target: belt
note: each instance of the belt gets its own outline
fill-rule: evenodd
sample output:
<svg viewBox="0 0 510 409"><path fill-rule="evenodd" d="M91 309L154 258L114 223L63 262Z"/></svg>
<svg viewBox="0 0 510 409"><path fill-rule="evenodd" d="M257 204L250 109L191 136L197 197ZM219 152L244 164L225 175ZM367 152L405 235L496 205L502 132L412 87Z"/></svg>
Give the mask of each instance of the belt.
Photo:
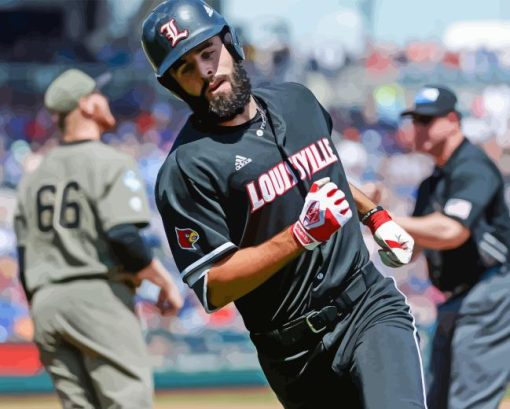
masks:
<svg viewBox="0 0 510 409"><path fill-rule="evenodd" d="M267 332L251 334L254 343L260 345L266 344L279 345L283 347L288 347L292 345L299 344L302 340L312 338L333 327L333 324L337 322L339 316L351 310L355 304L372 284L373 284L381 274L370 261L369 263L357 271L354 275L350 277L337 296L329 300L329 304L318 310L313 310L302 316L284 324L282 327Z"/></svg>

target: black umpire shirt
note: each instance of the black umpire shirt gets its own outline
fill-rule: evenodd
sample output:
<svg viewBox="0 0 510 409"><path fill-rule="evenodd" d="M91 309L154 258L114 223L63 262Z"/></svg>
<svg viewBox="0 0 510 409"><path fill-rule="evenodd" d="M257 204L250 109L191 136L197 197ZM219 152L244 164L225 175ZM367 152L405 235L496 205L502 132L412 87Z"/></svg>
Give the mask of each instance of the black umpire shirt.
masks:
<svg viewBox="0 0 510 409"><path fill-rule="evenodd" d="M184 127L158 175L156 186L156 200L174 258L184 280L196 293L207 311L215 310L207 298L207 273L213 264L235 250L263 243L295 222L299 216L307 193L313 181L328 176L343 190L355 214L355 205L338 155L331 140L331 119L309 90L299 84L288 83L256 89L253 93L259 105L263 107L268 117L267 124L259 114L251 121L241 126L204 128L191 117ZM345 226L328 241L313 251L306 251L289 263L263 284L235 302L249 331L263 331L275 328L311 310L326 305L328 297L336 294L343 280L369 261L369 256L363 241L357 217L353 217Z"/></svg>
<svg viewBox="0 0 510 409"><path fill-rule="evenodd" d="M425 253L429 266L429 271L432 282L442 291L452 291L458 288L468 287L477 282L484 271L491 267L507 263L510 244L510 221L509 212L504 199L503 178L497 167L482 150L465 139L442 168L436 167L433 174L421 183L413 216L423 216L437 211L458 221L470 230L471 235L467 241L455 249L440 251L427 249Z"/></svg>

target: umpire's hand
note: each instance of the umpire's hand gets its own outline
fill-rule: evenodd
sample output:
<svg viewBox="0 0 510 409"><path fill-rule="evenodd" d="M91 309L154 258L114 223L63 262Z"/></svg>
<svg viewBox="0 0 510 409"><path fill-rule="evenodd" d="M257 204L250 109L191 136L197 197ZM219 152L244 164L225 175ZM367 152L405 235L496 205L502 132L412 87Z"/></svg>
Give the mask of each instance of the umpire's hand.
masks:
<svg viewBox="0 0 510 409"><path fill-rule="evenodd" d="M137 277L141 280L147 279L159 287L160 287L160 293L156 304L162 315L176 315L183 305L183 299L177 286L172 279L169 272L168 272L158 259L153 259L149 265L139 272L137 273Z"/></svg>

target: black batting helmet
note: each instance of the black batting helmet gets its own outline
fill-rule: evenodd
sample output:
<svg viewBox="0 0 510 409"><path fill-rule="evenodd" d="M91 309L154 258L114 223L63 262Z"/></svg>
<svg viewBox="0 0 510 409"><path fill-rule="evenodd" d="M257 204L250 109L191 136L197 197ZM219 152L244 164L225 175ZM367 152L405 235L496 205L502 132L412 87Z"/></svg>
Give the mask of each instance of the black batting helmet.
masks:
<svg viewBox="0 0 510 409"><path fill-rule="evenodd" d="M147 17L143 23L142 44L145 53L155 72L156 77L160 80L176 61L193 48L212 37L220 34L225 45L236 61L244 60L244 53L234 30L218 12L201 0L167 0L155 8Z"/></svg>

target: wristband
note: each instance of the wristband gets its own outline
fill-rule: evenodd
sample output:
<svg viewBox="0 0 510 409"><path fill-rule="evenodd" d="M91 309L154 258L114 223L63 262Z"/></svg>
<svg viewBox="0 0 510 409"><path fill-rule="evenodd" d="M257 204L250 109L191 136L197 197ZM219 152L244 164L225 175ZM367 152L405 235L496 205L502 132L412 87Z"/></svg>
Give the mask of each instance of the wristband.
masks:
<svg viewBox="0 0 510 409"><path fill-rule="evenodd" d="M384 210L383 207L379 206L376 206L376 207L370 210L361 217L361 223L365 224L366 220L375 213L379 211L383 211Z"/></svg>
<svg viewBox="0 0 510 409"><path fill-rule="evenodd" d="M300 221L295 222L290 228L292 234L299 244L307 250L311 250L318 246L320 242L313 238L305 229Z"/></svg>
<svg viewBox="0 0 510 409"><path fill-rule="evenodd" d="M391 216L389 215L387 211L382 208L383 207L378 206L366 214L363 218L363 223L371 230L372 234L375 234L376 230L383 224L387 222L392 220Z"/></svg>

